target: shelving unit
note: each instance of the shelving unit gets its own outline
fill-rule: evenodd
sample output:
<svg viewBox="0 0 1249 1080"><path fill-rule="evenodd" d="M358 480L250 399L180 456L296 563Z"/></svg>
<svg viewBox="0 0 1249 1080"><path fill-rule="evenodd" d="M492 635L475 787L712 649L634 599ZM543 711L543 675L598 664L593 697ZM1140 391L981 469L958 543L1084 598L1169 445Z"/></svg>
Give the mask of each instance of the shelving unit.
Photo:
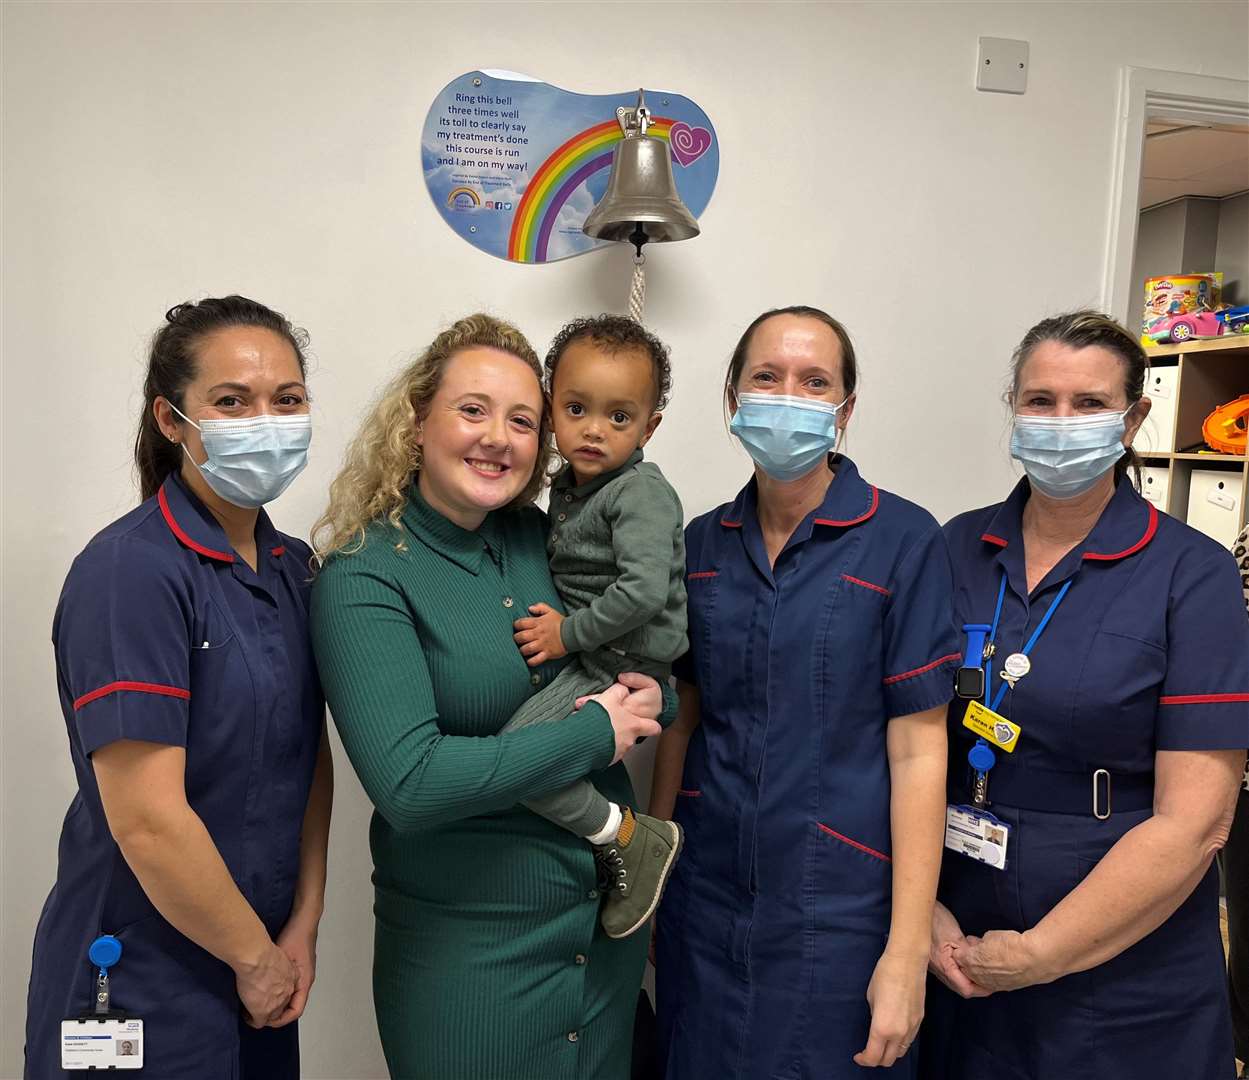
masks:
<svg viewBox="0 0 1249 1080"><path fill-rule="evenodd" d="M1249 392L1249 335L1232 336L1145 348L1152 367L1144 390L1153 400L1153 408L1134 444L1143 461L1142 493L1162 510L1201 529L1228 546L1246 523L1246 503L1249 498L1249 456L1196 451L1195 447L1204 446L1201 427L1206 417L1218 406Z"/></svg>

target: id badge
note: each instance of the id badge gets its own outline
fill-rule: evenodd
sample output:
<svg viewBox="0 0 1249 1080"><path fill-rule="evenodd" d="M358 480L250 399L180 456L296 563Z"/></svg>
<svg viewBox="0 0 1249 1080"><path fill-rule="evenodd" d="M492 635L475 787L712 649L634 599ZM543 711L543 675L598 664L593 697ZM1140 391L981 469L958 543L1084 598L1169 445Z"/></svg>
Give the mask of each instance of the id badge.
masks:
<svg viewBox="0 0 1249 1080"><path fill-rule="evenodd" d="M1019 726L988 708L978 701L970 701L962 721L963 726L982 738L1008 753L1013 753L1022 730Z"/></svg>
<svg viewBox="0 0 1249 1080"><path fill-rule="evenodd" d="M65 1070L86 1069L123 1069L140 1070L143 1066L144 1037L142 1020L129 1018L88 1018L63 1020L61 1024L61 1068Z"/></svg>
<svg viewBox="0 0 1249 1080"><path fill-rule="evenodd" d="M946 849L957 852L998 870L1005 869L1011 827L985 811L966 806L947 805L944 845Z"/></svg>

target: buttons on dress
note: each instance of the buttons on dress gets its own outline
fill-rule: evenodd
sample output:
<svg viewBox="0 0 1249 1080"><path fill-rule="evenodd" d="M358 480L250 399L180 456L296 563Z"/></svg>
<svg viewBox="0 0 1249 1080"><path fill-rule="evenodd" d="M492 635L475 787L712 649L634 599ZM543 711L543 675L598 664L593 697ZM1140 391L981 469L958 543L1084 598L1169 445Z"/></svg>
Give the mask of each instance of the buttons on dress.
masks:
<svg viewBox="0 0 1249 1080"><path fill-rule="evenodd" d="M536 673L532 674L530 680L532 685L537 686L541 684L542 680L542 676Z"/></svg>
<svg viewBox="0 0 1249 1080"><path fill-rule="evenodd" d="M567 1035L567 1040L571 1043L576 1043L578 1040L578 1033L575 1031L570 1031Z"/></svg>
<svg viewBox="0 0 1249 1080"><path fill-rule="evenodd" d="M512 597L508 596L509 597L504 597L502 602L504 607L509 609L513 607L514 601Z"/></svg>
<svg viewBox="0 0 1249 1080"><path fill-rule="evenodd" d="M587 957L583 954L577 954L574 961L576 965L580 966L584 966L587 962Z"/></svg>
<svg viewBox="0 0 1249 1080"><path fill-rule="evenodd" d="M561 522L566 521L567 515L561 512L557 516L557 520Z"/></svg>
<svg viewBox="0 0 1249 1080"><path fill-rule="evenodd" d="M565 503L571 503L573 498L571 494L565 494L564 499Z"/></svg>

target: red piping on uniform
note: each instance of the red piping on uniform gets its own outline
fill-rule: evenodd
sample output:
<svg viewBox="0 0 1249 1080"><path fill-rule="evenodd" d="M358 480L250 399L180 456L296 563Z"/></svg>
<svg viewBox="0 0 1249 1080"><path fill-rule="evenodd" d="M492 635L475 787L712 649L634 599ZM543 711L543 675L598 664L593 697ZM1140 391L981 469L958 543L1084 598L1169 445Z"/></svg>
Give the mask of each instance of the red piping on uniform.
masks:
<svg viewBox="0 0 1249 1080"><path fill-rule="evenodd" d="M228 563L233 563L235 559L234 555L213 550L197 543L181 528L175 520L169 507L163 486L158 492L158 503L163 516L169 528L180 541L186 546L200 554Z"/></svg>
<svg viewBox="0 0 1249 1080"><path fill-rule="evenodd" d="M891 596L891 590L844 573L841 576L843 580L859 585L887 596Z"/></svg>
<svg viewBox="0 0 1249 1080"><path fill-rule="evenodd" d="M982 541L989 542L1004 548L1008 546L1008 542L1007 540L992 534L984 533L981 537Z"/></svg>
<svg viewBox="0 0 1249 1080"><path fill-rule="evenodd" d="M850 838L821 823L816 822L819 829L850 846L887 863L892 861L890 856Z"/></svg>
<svg viewBox="0 0 1249 1080"><path fill-rule="evenodd" d="M1249 694L1243 693L1223 693L1219 694L1177 695L1160 697L1159 704L1166 705L1249 702Z"/></svg>
<svg viewBox="0 0 1249 1080"><path fill-rule="evenodd" d="M697 798L702 796L701 790L687 790L683 789L678 791L678 796L693 798Z"/></svg>
<svg viewBox="0 0 1249 1080"><path fill-rule="evenodd" d="M732 521L722 518L721 521L722 526L733 528L740 528L742 524L740 521Z"/></svg>
<svg viewBox="0 0 1249 1080"><path fill-rule="evenodd" d="M922 667L899 674L890 676L883 679L883 685L888 685L923 674L949 661L960 659L962 654L955 653L943 656Z"/></svg>
<svg viewBox="0 0 1249 1080"><path fill-rule="evenodd" d="M271 555L281 557L285 552L285 546L281 545L276 547L271 550Z"/></svg>
<svg viewBox="0 0 1249 1080"><path fill-rule="evenodd" d="M1129 556L1147 545L1152 539L1156 531L1158 523L1158 512L1154 504L1148 504L1149 518L1145 533L1140 540L1130 547L1117 553L1101 553L1085 552L1082 558L1088 560L1113 560Z"/></svg>
<svg viewBox="0 0 1249 1080"><path fill-rule="evenodd" d="M189 700L191 695L189 690L165 685L127 681L118 681L103 686L80 697L74 701L73 707L76 712L90 702L115 692L124 691L140 692L173 697Z"/></svg>
<svg viewBox="0 0 1249 1080"><path fill-rule="evenodd" d="M718 571L701 571L688 574L686 579L689 580L712 578L718 576Z"/></svg>
<svg viewBox="0 0 1249 1080"><path fill-rule="evenodd" d="M837 520L816 518L813 523L817 524L839 527L852 526L868 519L877 511L879 499L879 489L871 485L872 501L866 512L859 516L848 520Z"/></svg>

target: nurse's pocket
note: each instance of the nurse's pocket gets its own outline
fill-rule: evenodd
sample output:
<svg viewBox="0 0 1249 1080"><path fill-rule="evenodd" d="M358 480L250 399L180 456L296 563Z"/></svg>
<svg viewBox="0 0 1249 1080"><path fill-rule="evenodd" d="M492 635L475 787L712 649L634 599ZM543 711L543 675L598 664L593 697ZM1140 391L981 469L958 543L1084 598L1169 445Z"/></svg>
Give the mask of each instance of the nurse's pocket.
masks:
<svg viewBox="0 0 1249 1080"><path fill-rule="evenodd" d="M874 935L887 931L891 905L892 870L890 856L829 824L812 822L811 869L808 879L813 889L814 921L817 929L859 931Z"/></svg>
<svg viewBox="0 0 1249 1080"><path fill-rule="evenodd" d="M201 653L211 653L228 645L234 638L234 629L229 619L216 603L207 599L195 613L192 623L190 644L194 655Z"/></svg>
<svg viewBox="0 0 1249 1080"><path fill-rule="evenodd" d="M686 579L688 634L691 648L694 652L700 691L705 697L716 689L715 674L712 663L718 644L723 652L723 643L718 643L714 625L718 593L719 570L710 569L688 573Z"/></svg>
<svg viewBox="0 0 1249 1080"><path fill-rule="evenodd" d="M1167 654L1163 647L1131 635L1102 628L1096 635L1088 657L1083 666L1074 700L1071 732L1078 757L1096 761L1122 760L1126 748L1134 748L1145 765L1152 762L1152 743L1158 708L1158 697L1166 674Z"/></svg>
<svg viewBox="0 0 1249 1080"><path fill-rule="evenodd" d="M158 913L117 930L115 935L123 946L122 957L109 975L115 1007L133 1011L140 1016L170 1010L176 1015L185 1007L188 1023L202 1009L206 1023L212 1023L217 1008L237 1014L237 1000L234 989L234 977L229 967L181 934ZM198 1006L187 1000L191 995L203 995ZM111 932L106 925L101 932Z"/></svg>
<svg viewBox="0 0 1249 1080"><path fill-rule="evenodd" d="M254 692L239 641L219 614L214 618L196 619L199 625L190 652L190 711L192 719L191 730L188 734L188 753L197 735L196 717L207 717L212 728L219 726L222 718L237 713L240 697L252 698Z"/></svg>

